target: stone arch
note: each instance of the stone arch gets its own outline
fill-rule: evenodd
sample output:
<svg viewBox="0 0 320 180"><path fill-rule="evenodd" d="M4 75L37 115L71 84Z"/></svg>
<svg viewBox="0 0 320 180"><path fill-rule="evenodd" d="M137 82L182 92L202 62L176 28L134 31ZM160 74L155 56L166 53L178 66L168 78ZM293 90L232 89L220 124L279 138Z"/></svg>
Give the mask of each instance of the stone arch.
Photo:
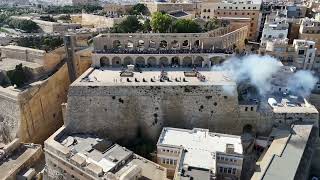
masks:
<svg viewBox="0 0 320 180"><path fill-rule="evenodd" d="M126 46L127 50L128 48L129 50L134 48L134 42L130 40L128 40Z"/></svg>
<svg viewBox="0 0 320 180"><path fill-rule="evenodd" d="M212 66L220 64L220 61L222 58L218 56L213 56L215 57L212 57L209 59L211 63L211 67Z"/></svg>
<svg viewBox="0 0 320 180"><path fill-rule="evenodd" d="M171 58L171 63L172 65L176 65L180 66L180 58L177 56L175 56Z"/></svg>
<svg viewBox="0 0 320 180"><path fill-rule="evenodd" d="M108 66L110 65L109 58L108 58L105 56L104 56L100 58L100 65L101 67Z"/></svg>
<svg viewBox="0 0 320 180"><path fill-rule="evenodd" d="M124 58L123 61L123 65L126 65L124 66L128 65L133 64L133 59L130 57L128 56Z"/></svg>
<svg viewBox="0 0 320 180"><path fill-rule="evenodd" d="M149 42L149 48L154 49L158 48L157 47L157 45L155 41L151 40Z"/></svg>
<svg viewBox="0 0 320 180"><path fill-rule="evenodd" d="M115 49L120 48L122 47L122 46L120 41L118 40L114 40L113 43L113 48L117 48Z"/></svg>
<svg viewBox="0 0 320 180"><path fill-rule="evenodd" d="M117 56L115 57L113 57L112 60L112 66L116 67L120 67L121 65L121 58Z"/></svg>
<svg viewBox="0 0 320 180"><path fill-rule="evenodd" d="M173 40L171 43L171 48L174 49L178 49L180 47L180 43L176 40Z"/></svg>
<svg viewBox="0 0 320 180"><path fill-rule="evenodd" d="M159 47L162 49L167 49L168 45L167 41L163 40L161 41L160 42Z"/></svg>
<svg viewBox="0 0 320 180"><path fill-rule="evenodd" d="M182 47L184 49L189 49L190 45L189 40L185 40L184 42L183 40Z"/></svg>
<svg viewBox="0 0 320 180"><path fill-rule="evenodd" d="M136 65L139 67L144 67L145 65L145 61L144 57L139 56L139 57L136 58Z"/></svg>
<svg viewBox="0 0 320 180"><path fill-rule="evenodd" d="M168 66L169 64L169 59L166 57L161 57L159 60L159 65Z"/></svg>
<svg viewBox="0 0 320 180"><path fill-rule="evenodd" d="M183 58L182 66L187 67L191 67L192 65L192 58L188 56Z"/></svg>
<svg viewBox="0 0 320 180"><path fill-rule="evenodd" d="M139 41L138 39L138 46L137 47L141 50L143 50L145 47L145 41L140 39Z"/></svg>
<svg viewBox="0 0 320 180"><path fill-rule="evenodd" d="M157 65L157 59L154 57L152 56L148 58L147 61L147 66L152 67L156 67Z"/></svg>
<svg viewBox="0 0 320 180"><path fill-rule="evenodd" d="M243 128L243 133L252 133L253 131L253 126L250 124L246 124Z"/></svg>
<svg viewBox="0 0 320 180"><path fill-rule="evenodd" d="M204 60L204 58L200 56L197 56L194 61L194 65L197 67L202 67L202 63Z"/></svg>
<svg viewBox="0 0 320 180"><path fill-rule="evenodd" d="M194 48L200 48L201 42L200 44L200 40L196 40L194 43Z"/></svg>

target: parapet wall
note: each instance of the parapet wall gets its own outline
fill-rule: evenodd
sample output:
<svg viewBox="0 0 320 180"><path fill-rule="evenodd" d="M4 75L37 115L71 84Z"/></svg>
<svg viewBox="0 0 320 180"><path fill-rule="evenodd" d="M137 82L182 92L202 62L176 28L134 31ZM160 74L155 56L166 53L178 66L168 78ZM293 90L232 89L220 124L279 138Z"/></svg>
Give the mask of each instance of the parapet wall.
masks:
<svg viewBox="0 0 320 180"><path fill-rule="evenodd" d="M228 96L223 94L222 86L125 86L76 86L74 85L70 87L68 99L66 126L70 132L97 133L103 137L111 138L112 140L133 139L141 132L146 137L156 140L163 126L186 128L191 128L195 127L204 128L208 128L212 131L221 132L240 133L235 132L237 128L234 121L237 117L238 113L238 103L237 96Z"/></svg>

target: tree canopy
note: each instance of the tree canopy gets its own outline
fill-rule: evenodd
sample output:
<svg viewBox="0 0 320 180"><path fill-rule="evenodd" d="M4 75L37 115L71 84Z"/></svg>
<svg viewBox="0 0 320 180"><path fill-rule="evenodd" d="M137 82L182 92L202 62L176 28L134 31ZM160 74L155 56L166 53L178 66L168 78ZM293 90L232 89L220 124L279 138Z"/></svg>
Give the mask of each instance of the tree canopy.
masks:
<svg viewBox="0 0 320 180"><path fill-rule="evenodd" d="M32 74L27 68L22 66L22 64L18 64L20 65L16 65L15 70L7 72L9 73L7 74L12 85L16 85L17 87L21 87L26 83L31 80L32 76Z"/></svg>
<svg viewBox="0 0 320 180"><path fill-rule="evenodd" d="M38 31L39 30L39 26L34 22L32 20L18 19L13 19L11 18L7 20L7 24L12 28L19 29L23 30L29 33Z"/></svg>
<svg viewBox="0 0 320 180"><path fill-rule="evenodd" d="M205 31L209 31L219 28L221 26L221 22L216 18L215 17L213 18L206 22L206 23L204 27Z"/></svg>
<svg viewBox="0 0 320 180"><path fill-rule="evenodd" d="M151 26L153 31L156 32L163 33L170 32L170 30L172 23L173 20L172 19L169 15L161 12L156 12L152 15L151 22Z"/></svg>
<svg viewBox="0 0 320 180"><path fill-rule="evenodd" d="M143 14L141 15L146 15L148 14L148 10L146 6L143 4L139 3L135 5L129 10L129 14L132 15L139 15Z"/></svg>
<svg viewBox="0 0 320 180"><path fill-rule="evenodd" d="M42 37L31 36L27 37L21 38L16 43L20 46L32 48L39 49L47 51L50 51L55 49L58 47L62 46L63 42L63 38L62 38L58 36L52 36Z"/></svg>
<svg viewBox="0 0 320 180"><path fill-rule="evenodd" d="M194 21L190 19L179 19L175 21L174 22L172 26L172 32L177 33L197 33L201 32L201 28L199 24L198 24Z"/></svg>
<svg viewBox="0 0 320 180"><path fill-rule="evenodd" d="M118 33L133 33L142 30L143 27L136 16L128 16L126 19L119 24L115 25L111 30L111 32Z"/></svg>
<svg viewBox="0 0 320 180"><path fill-rule="evenodd" d="M84 10L88 13L90 13L94 12L98 10L102 10L103 8L101 6L95 5L81 5L77 6L49 6L43 10L49 14L66 14L77 13L81 13L83 9Z"/></svg>

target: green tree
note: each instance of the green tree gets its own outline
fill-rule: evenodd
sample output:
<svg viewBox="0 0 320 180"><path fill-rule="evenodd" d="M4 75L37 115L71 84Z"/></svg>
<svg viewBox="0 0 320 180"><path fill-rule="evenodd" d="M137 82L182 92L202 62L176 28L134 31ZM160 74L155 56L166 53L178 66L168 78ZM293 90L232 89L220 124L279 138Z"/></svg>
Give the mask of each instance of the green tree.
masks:
<svg viewBox="0 0 320 180"><path fill-rule="evenodd" d="M138 31L142 29L142 25L141 24L136 16L128 16L126 19L119 24L115 25L114 28L112 28L111 32L118 33L133 33Z"/></svg>
<svg viewBox="0 0 320 180"><path fill-rule="evenodd" d="M18 64L20 65L16 65L15 70L11 71L8 72L8 76L11 83L12 84L18 86L16 87L21 87L32 78L32 74L27 68L22 66L22 64Z"/></svg>
<svg viewBox="0 0 320 180"><path fill-rule="evenodd" d="M151 23L149 19L146 19L144 23L142 28L143 30L143 32L148 32L152 31Z"/></svg>
<svg viewBox="0 0 320 180"><path fill-rule="evenodd" d="M152 15L151 22L151 26L154 32L158 32L163 33L169 32L169 30L172 24L172 18L167 14L165 14L160 12L156 12Z"/></svg>
<svg viewBox="0 0 320 180"><path fill-rule="evenodd" d="M221 26L221 22L216 18L215 17L213 18L206 22L206 23L204 27L205 31L209 31L219 28Z"/></svg>
<svg viewBox="0 0 320 180"><path fill-rule="evenodd" d="M132 15L139 15L143 14L141 15L146 15L148 14L148 10L146 6L143 4L139 3L135 5L129 10L129 14Z"/></svg>
<svg viewBox="0 0 320 180"><path fill-rule="evenodd" d="M201 32L201 27L195 21L188 19L177 19L173 24L172 28L172 32L177 33L197 33Z"/></svg>
<svg viewBox="0 0 320 180"><path fill-rule="evenodd" d="M11 28L20 29L25 31L29 33L32 32L37 32L35 31L39 30L39 26L34 22L30 20L20 19L9 19L7 22L7 23Z"/></svg>

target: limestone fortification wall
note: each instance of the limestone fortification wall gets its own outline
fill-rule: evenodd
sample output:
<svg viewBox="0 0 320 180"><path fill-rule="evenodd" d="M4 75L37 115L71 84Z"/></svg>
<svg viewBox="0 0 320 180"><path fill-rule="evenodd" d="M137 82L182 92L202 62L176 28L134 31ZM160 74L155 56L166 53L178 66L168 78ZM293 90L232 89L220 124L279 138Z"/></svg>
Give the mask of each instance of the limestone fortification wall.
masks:
<svg viewBox="0 0 320 180"><path fill-rule="evenodd" d="M11 142L16 136L16 132L18 132L18 128L20 124L21 112L19 106L19 105L16 94L13 94L9 92L11 91L6 91L4 88L0 87L0 142L7 143Z"/></svg>
<svg viewBox="0 0 320 180"><path fill-rule="evenodd" d="M96 15L83 13L82 15L82 19L81 24L83 26L88 26L96 28L110 28L117 24L121 23L124 19L124 17L116 18L107 17L103 16Z"/></svg>
<svg viewBox="0 0 320 180"><path fill-rule="evenodd" d="M67 118L65 123L68 130L75 132L97 133L102 136L110 138L113 140L118 140L135 138L139 130L147 137L156 140L162 128L166 126L184 128L191 128L195 127L204 128L208 128L212 131L217 132L222 132L239 133L235 121L238 116L238 101L237 96L228 96L223 94L222 86L123 86L119 87L115 86L80 86L72 85L70 89L68 97Z"/></svg>
<svg viewBox="0 0 320 180"><path fill-rule="evenodd" d="M0 142L8 142L17 137L23 142L41 143L45 140L63 124L61 103L67 102L67 95L70 83L68 73L67 65L65 63L57 72L47 79L43 81L39 81L31 84L31 87L21 92L13 93L13 90L5 89L4 88L0 89ZM77 59L78 66L80 74L91 66L87 61L83 62ZM81 58L79 54L77 57Z"/></svg>

